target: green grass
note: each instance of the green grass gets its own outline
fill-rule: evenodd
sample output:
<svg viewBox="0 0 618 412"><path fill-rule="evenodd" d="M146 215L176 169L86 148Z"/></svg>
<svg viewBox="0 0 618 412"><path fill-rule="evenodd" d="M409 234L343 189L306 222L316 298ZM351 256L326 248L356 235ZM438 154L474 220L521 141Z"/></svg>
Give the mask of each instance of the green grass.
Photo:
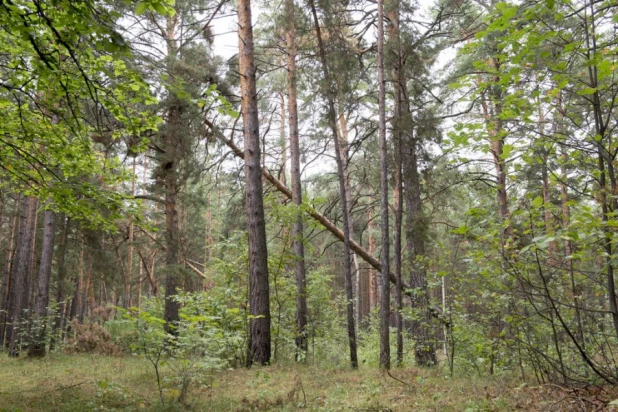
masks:
<svg viewBox="0 0 618 412"><path fill-rule="evenodd" d="M166 405L161 405L153 368L146 360L136 357L109 357L98 355L53 355L41 360L11 359L0 353L0 411L76 411L99 410L172 410L225 411L270 410L293 411L298 409L328 411L382 411L502 411L543 409L543 404L533 391L518 381L502 378L484 379L468 376L449 378L440 370L395 369L392 374L397 380L375 369L363 368L357 371L341 368L291 365L281 365L224 371L207 376L197 376L193 379L186 406L182 406L172 400L178 395L173 379L174 372L168 367L163 367Z"/></svg>

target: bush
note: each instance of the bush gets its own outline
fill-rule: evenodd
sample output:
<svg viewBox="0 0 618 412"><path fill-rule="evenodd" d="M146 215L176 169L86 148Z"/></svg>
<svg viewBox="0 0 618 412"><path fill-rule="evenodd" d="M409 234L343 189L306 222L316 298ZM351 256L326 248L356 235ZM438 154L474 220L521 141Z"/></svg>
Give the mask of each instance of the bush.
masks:
<svg viewBox="0 0 618 412"><path fill-rule="evenodd" d="M119 355L123 353L122 347L113 342L111 334L101 325L97 323L89 323L81 324L75 319L71 322L70 333L65 346L66 353L98 353L108 355Z"/></svg>

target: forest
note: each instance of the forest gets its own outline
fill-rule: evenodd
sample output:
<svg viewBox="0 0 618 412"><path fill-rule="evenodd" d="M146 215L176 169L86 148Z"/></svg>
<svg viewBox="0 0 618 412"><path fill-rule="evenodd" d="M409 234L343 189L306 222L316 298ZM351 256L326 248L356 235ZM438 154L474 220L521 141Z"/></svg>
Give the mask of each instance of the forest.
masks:
<svg viewBox="0 0 618 412"><path fill-rule="evenodd" d="M609 0L4 0L0 2L0 353L0 411L171 410L513 411L618 411L618 207L618 3Z"/></svg>

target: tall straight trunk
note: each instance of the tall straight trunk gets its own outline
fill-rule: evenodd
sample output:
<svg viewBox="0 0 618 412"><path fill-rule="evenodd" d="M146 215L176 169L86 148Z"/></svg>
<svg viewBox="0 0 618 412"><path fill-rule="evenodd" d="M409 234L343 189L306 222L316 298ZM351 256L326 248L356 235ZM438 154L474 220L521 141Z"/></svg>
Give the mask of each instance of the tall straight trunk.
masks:
<svg viewBox="0 0 618 412"><path fill-rule="evenodd" d="M302 206L302 193L298 120L297 93L296 66L296 35L294 5L293 0L286 0L285 8L288 25L286 33L287 53L288 120L292 190L292 202L298 206ZM297 335L296 340L297 360L303 360L308 349L308 338L307 334L308 314L306 291L306 275L304 245L304 233L302 217L299 212L293 226L293 246L295 257L295 273L297 290L296 305L296 319Z"/></svg>
<svg viewBox="0 0 618 412"><path fill-rule="evenodd" d="M396 331L397 351L397 366L403 366L403 316L402 277L402 257L401 253L402 245L401 235L402 231L403 213L403 205L402 190L403 192L402 178L401 147L400 135L396 132L395 141L395 156L394 191L393 189L394 207L393 246L393 254L395 282Z"/></svg>
<svg viewBox="0 0 618 412"><path fill-rule="evenodd" d="M430 308L430 299L427 281L425 264L422 260L425 255L425 227L426 223L423 215L420 192L421 188L419 175L416 142L412 136L408 135L404 143L404 178L406 201L406 230L408 263L411 269L410 286L414 291L411 298L413 310L418 314L411 322L412 334L415 340L415 359L418 366L428 367L437 364L435 335Z"/></svg>
<svg viewBox="0 0 618 412"><path fill-rule="evenodd" d="M246 209L248 225L249 255L249 275L250 327L248 366L254 361L263 365L269 363L271 354L269 285L267 245L263 199L263 192L261 176L261 158L258 115L256 81L256 71L254 57L254 48L250 0L238 0L237 5L239 25L238 33L239 37L239 64L241 95L241 106L243 122L246 191Z"/></svg>
<svg viewBox="0 0 618 412"><path fill-rule="evenodd" d="M349 209L346 193L345 172L337 131L337 119L334 100L335 92L335 84L329 73L326 54L314 0L309 0L319 47L319 52L325 85L328 104L328 119L335 147L335 155L338 173L340 202L342 211L344 246L344 277L345 281L347 326L350 355L350 360L352 368L358 368L357 346L355 325L354 308L353 303L354 299L352 287L351 253L350 242L350 224L348 211Z"/></svg>
<svg viewBox="0 0 618 412"><path fill-rule="evenodd" d="M381 263L382 267L381 286L380 325L380 368L390 369L390 330L389 326L390 312L390 283L388 279L390 271L390 250L388 189L388 159L386 129L386 122L384 64L384 0L378 0L378 40L377 51L379 107L379 134L381 157L381 200L380 204L381 214L381 234L382 246Z"/></svg>
<svg viewBox="0 0 618 412"><path fill-rule="evenodd" d="M57 284L55 300L58 307L56 316L54 320L53 331L50 343L50 351L54 350L60 331L64 330L64 326L66 306L66 255L68 243L68 238L70 230L70 219L63 215L62 216L61 222L62 222L61 236L57 254Z"/></svg>
<svg viewBox="0 0 618 412"><path fill-rule="evenodd" d="M377 306L378 298L376 269L369 267L368 274L368 294L369 308L370 312ZM373 208L368 208L368 252L373 256L375 253L375 238L373 234L374 227L373 212Z"/></svg>
<svg viewBox="0 0 618 412"><path fill-rule="evenodd" d="M92 262L91 256L84 256L83 271L83 286L80 300L81 304L78 318L81 324L84 320L91 312L92 306L92 299L91 299L93 287Z"/></svg>
<svg viewBox="0 0 618 412"><path fill-rule="evenodd" d="M177 96L170 90L170 100L171 104L168 109L167 132L164 138L165 151L164 162L165 175L164 179L165 189L165 205L166 225L165 236L166 246L165 297L164 316L166 332L175 335L177 331L177 326L180 319L179 314L179 304L175 298L178 292L180 282L179 275L180 268L180 233L178 221L178 215L177 194L179 190L178 172L179 162L179 142L181 138L179 131L181 113L180 102ZM176 31L178 20L178 15L167 18L166 36L168 60L173 61L178 53L176 42Z"/></svg>
<svg viewBox="0 0 618 412"><path fill-rule="evenodd" d="M32 337L32 342L27 353L29 357L44 357L46 353L45 338L47 327L47 319L49 300L49 294L52 264L55 241L55 230L56 214L51 210L45 210L44 215L43 241L39 268L37 293L35 305L35 316L39 323Z"/></svg>
<svg viewBox="0 0 618 412"><path fill-rule="evenodd" d="M130 216L128 231L128 244L127 259L124 283L124 290L123 303L125 310L131 306L131 283L133 264L134 223ZM135 185L136 159L134 156L133 161L133 170L131 186L131 193L132 197L135 196Z"/></svg>
<svg viewBox="0 0 618 412"><path fill-rule="evenodd" d="M286 113L285 96L282 91L280 94L281 101L280 106L280 115L281 121L280 134L281 156L281 166L280 179L287 187L287 173L288 149L286 140L286 131L285 127L286 119Z"/></svg>
<svg viewBox="0 0 618 412"><path fill-rule="evenodd" d="M13 278L15 288L11 287L11 303L9 306L8 323L9 322L7 333L9 344L9 356L14 357L19 356L21 335L23 332L22 328L25 320L23 311L28 309L27 304L30 287L28 283L29 275L32 265L33 241L36 229L36 225L37 199L33 197L25 197L21 208L20 223L20 227L16 260L13 270Z"/></svg>
<svg viewBox="0 0 618 412"><path fill-rule="evenodd" d="M414 292L410 295L412 309L418 314L411 322L411 329L415 342L415 358L417 365L426 367L437 364L434 326L432 318L426 272L422 259L425 254L425 220L422 213L420 177L418 168L417 141L413 134L413 120L408 98L409 94L405 72L406 59L400 46L399 21L399 0L389 0L386 11L390 22L389 29L389 44L395 55L392 72L394 88L396 98L393 125L398 145L396 156L400 156L402 170L394 172L400 176L401 181L396 189L402 197L400 201L400 214L402 214L401 202L405 197L406 216L405 225L407 245L407 257L411 273L409 286ZM404 285L401 275L401 246L395 245L395 283L400 284L399 293ZM401 332L398 331L398 354L403 354ZM396 215L396 227L401 227L402 216ZM401 234L397 232L399 244ZM397 322L402 325L402 319ZM398 301L398 306L403 304Z"/></svg>
<svg viewBox="0 0 618 412"><path fill-rule="evenodd" d="M393 131L394 151L394 166L393 170L394 186L393 190L394 206L393 251L394 272L396 285L395 292L396 318L397 362L398 367L403 364L403 325L402 312L403 308L402 287L402 241L401 237L403 218L403 205L402 156L401 148L402 140L402 101L403 97L400 72L402 64L399 24L399 0L388 0L385 5L385 9L389 24L387 25L388 37L388 49L392 64L392 81L394 88L394 115L391 122Z"/></svg>
<svg viewBox="0 0 618 412"><path fill-rule="evenodd" d="M3 280L0 299L0 350L4 348L5 338L5 334L7 323L7 314L9 303L9 293L11 289L11 274L15 253L15 235L18 228L18 214L14 213L10 221L10 233L4 266L3 276ZM19 202L15 207L19 210Z"/></svg>
<svg viewBox="0 0 618 412"><path fill-rule="evenodd" d="M354 238L354 226L352 218L352 211L353 205L351 183L351 172L349 168L349 154L348 150L349 138L349 131L345 114L345 110L341 102L339 105L338 123L339 143L339 151L343 166L344 173L345 191L345 197L348 207L346 212L349 223L349 233L350 239ZM356 296L354 310L356 328L358 329L361 316L361 272L357 255L351 250L353 268L354 272L352 277L353 285L353 295Z"/></svg>
<svg viewBox="0 0 618 412"><path fill-rule="evenodd" d="M75 278L74 282L75 286L72 299L68 319L72 321L79 318L78 317L81 312L81 307L82 303L81 301L83 285L84 271L84 248L83 243L80 248L77 273L75 274ZM117 305L117 302L114 303Z"/></svg>

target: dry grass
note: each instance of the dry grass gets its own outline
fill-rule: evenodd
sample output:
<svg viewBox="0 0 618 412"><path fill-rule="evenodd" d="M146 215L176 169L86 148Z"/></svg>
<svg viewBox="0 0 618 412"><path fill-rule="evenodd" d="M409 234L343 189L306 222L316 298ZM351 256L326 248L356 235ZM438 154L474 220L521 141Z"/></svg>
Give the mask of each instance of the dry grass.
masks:
<svg viewBox="0 0 618 412"><path fill-rule="evenodd" d="M391 376L374 369L362 368L358 371L327 367L288 365L226 371L194 379L185 408L171 401L177 393L171 380L166 385L167 406L160 405L153 368L144 360L136 357L110 357L99 355L55 355L41 360L11 359L0 355L0 411L74 411L97 410L180 410L184 408L200 411L232 411L265 410L294 411L300 409L326 411L437 411L594 410L612 398L610 394L590 392L588 400L581 400L568 391L557 388L528 386L519 381L506 378L480 378L472 376L447 377L439 370L394 369ZM172 378L172 371L165 367L164 376Z"/></svg>

